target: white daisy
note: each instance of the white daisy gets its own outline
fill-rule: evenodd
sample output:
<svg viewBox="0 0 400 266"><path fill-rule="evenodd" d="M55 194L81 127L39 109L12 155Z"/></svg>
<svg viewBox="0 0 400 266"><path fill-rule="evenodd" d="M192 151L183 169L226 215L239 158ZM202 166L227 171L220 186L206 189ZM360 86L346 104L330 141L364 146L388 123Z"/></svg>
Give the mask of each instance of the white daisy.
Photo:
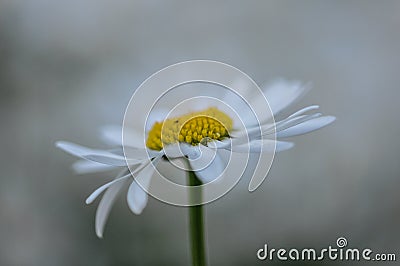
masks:
<svg viewBox="0 0 400 266"><path fill-rule="evenodd" d="M292 142L283 141L278 139L304 134L321 128L333 122L336 118L332 116L323 116L319 113L308 114L320 107L314 105L306 107L281 120L274 122L274 118L306 92L308 86L304 86L299 82L290 82L282 80L264 88L263 92L270 106L274 117L267 115L259 120L259 124L255 123L251 112L244 112L239 115L245 128L236 127L238 123L225 107L202 101L202 107L189 108L178 116L169 116L161 110L156 110L157 115L149 116L147 132L124 131L124 147L122 147L122 128L115 126L108 126L102 129L102 138L117 148L106 150L95 150L68 142L62 141L57 142L56 146L73 155L82 159L73 164L73 169L79 173L91 173L120 168L120 174L112 181L98 188L87 198L86 203L91 204L101 193L105 192L97 209L95 226L97 236L102 237L105 224L113 203L123 187L129 184L127 199L128 205L134 214L140 214L143 210L147 203L148 197L147 193L151 178L155 172L155 168L162 163L170 164L173 158L188 158L191 168L203 183L208 183L223 173L226 165L223 158L223 152L236 153L253 153L281 151L289 149L294 146ZM252 99L248 103L249 107L261 104L266 101L256 97L252 98L250 90L245 98ZM223 90L218 98L224 102L235 102L232 95ZM137 109L138 114L145 113ZM259 184L249 189L254 190Z"/></svg>

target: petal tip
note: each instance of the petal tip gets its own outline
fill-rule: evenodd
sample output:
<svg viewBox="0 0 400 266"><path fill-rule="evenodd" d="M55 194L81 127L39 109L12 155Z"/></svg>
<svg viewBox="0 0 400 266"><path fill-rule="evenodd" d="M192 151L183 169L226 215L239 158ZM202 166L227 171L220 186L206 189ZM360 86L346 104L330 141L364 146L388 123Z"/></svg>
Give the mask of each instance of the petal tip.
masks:
<svg viewBox="0 0 400 266"><path fill-rule="evenodd" d="M54 143L55 147L62 149L63 149L64 146L67 145L67 142L63 141L57 141Z"/></svg>
<svg viewBox="0 0 400 266"><path fill-rule="evenodd" d="M334 116L328 116L326 117L332 121L328 122L330 123L334 122L337 118Z"/></svg>
<svg viewBox="0 0 400 266"><path fill-rule="evenodd" d="M138 215L140 215L143 211L144 208L139 208L132 206L128 203L128 205L133 214Z"/></svg>
<svg viewBox="0 0 400 266"><path fill-rule="evenodd" d="M282 141L277 141L276 146L275 152L279 152L288 150L294 147L296 145L292 142Z"/></svg>
<svg viewBox="0 0 400 266"><path fill-rule="evenodd" d="M103 239L103 232L99 230L96 230L96 234L99 239Z"/></svg>
<svg viewBox="0 0 400 266"><path fill-rule="evenodd" d="M262 181L265 179L262 179L261 182L256 182L253 180L251 180L248 187L248 191L251 193L255 191L262 183Z"/></svg>

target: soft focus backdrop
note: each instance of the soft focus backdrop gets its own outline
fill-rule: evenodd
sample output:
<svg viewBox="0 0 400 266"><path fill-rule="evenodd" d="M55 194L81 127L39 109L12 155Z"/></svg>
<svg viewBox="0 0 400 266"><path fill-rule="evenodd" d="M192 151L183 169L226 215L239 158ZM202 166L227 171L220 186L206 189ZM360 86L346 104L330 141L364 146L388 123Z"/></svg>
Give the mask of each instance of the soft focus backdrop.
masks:
<svg viewBox="0 0 400 266"><path fill-rule="evenodd" d="M226 62L246 72L260 85L277 77L311 81L314 89L291 110L315 103L320 104L322 113L336 115L338 120L326 129L296 138L296 148L277 155L267 180L253 194L247 191L248 180L244 180L223 198L207 206L209 258L212 265L267 265L256 258L256 251L266 243L273 247L296 248L334 246L338 237L345 236L351 247L370 248L376 252L396 253L400 260L399 222L400 218L399 175L400 171L400 129L398 116L400 91L400 1L232 1L226 3L211 1L207 3L159 1L21 1L3 0L0 4L0 121L1 125L0 180L0 265L188 265L187 209L168 205L152 198L142 215L136 216L129 211L124 197L120 198L112 212L103 240L96 239L94 228L95 205L86 206L83 201L92 191L111 177L106 174L76 176L69 167L75 159L54 147L54 141L63 139L95 147L103 147L97 135L100 125L122 122L125 108L135 88L152 73L170 64L191 59L210 59ZM325 260L326 265L346 265Z"/></svg>

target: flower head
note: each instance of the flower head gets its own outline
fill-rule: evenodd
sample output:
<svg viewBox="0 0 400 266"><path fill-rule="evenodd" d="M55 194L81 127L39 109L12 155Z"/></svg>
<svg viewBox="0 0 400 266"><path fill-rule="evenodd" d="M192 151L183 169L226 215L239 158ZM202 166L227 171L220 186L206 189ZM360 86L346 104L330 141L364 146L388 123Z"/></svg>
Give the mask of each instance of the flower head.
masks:
<svg viewBox="0 0 400 266"><path fill-rule="evenodd" d="M166 145L182 142L187 143L194 146L199 144L208 140L218 140L220 141L229 136L228 132L232 130L233 122L229 116L215 107L204 109L203 111L193 112L177 117L167 119L161 122L156 122L152 127L148 134L146 145L149 149L158 150L162 150L165 144Z"/></svg>
<svg viewBox="0 0 400 266"><path fill-rule="evenodd" d="M255 123L251 113L244 111L239 116L241 120L237 120L237 116L221 104L214 102L203 101L200 107L188 106L186 112L181 111L179 115L168 114L172 110L153 112L159 114L149 117L147 130L144 135L132 129L124 131L124 145L122 145L122 127L111 126L105 127L102 131L102 138L116 147L108 150L94 150L68 142L61 141L56 143L57 147L82 159L74 164L73 168L80 173L98 172L117 168L121 169L120 174L112 181L98 188L86 200L87 205L92 203L100 194L104 192L96 213L96 232L98 236L102 237L105 224L113 202L123 187L128 184L127 203L134 214L140 214L147 204L148 196L146 192L150 185L151 177L155 174L155 170L161 163L172 164L174 159L187 158L191 169L204 184L210 182L223 175L226 164L224 157L224 152L241 154L282 151L294 147L292 142L283 141L279 139L301 135L321 128L333 122L335 118L331 116L323 116L319 113L308 114L320 107L314 105L306 107L281 120L275 122L276 116L303 95L308 87L298 82L291 82L280 80L266 87L262 91L270 106L273 116L267 114ZM218 97L221 103L230 101L231 94L222 91ZM256 105L265 100L247 95L250 100L247 104L251 107ZM253 190L260 184L254 184L249 188ZM139 114L144 112L137 110ZM240 128L239 124L245 125Z"/></svg>

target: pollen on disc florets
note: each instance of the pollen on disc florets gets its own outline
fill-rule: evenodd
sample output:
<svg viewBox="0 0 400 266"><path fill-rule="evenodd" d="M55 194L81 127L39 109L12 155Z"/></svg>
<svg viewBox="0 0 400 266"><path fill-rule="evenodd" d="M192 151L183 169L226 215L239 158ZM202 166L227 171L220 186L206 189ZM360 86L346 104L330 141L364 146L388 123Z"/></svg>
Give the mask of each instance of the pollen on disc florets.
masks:
<svg viewBox="0 0 400 266"><path fill-rule="evenodd" d="M212 107L205 110L191 113L178 117L167 119L161 122L156 122L148 133L148 137L146 143L147 147L154 150L162 150L164 145L180 142L185 142L192 145L196 145L205 140L221 140L229 136L229 132L233 126L233 121L229 116L215 107Z"/></svg>

